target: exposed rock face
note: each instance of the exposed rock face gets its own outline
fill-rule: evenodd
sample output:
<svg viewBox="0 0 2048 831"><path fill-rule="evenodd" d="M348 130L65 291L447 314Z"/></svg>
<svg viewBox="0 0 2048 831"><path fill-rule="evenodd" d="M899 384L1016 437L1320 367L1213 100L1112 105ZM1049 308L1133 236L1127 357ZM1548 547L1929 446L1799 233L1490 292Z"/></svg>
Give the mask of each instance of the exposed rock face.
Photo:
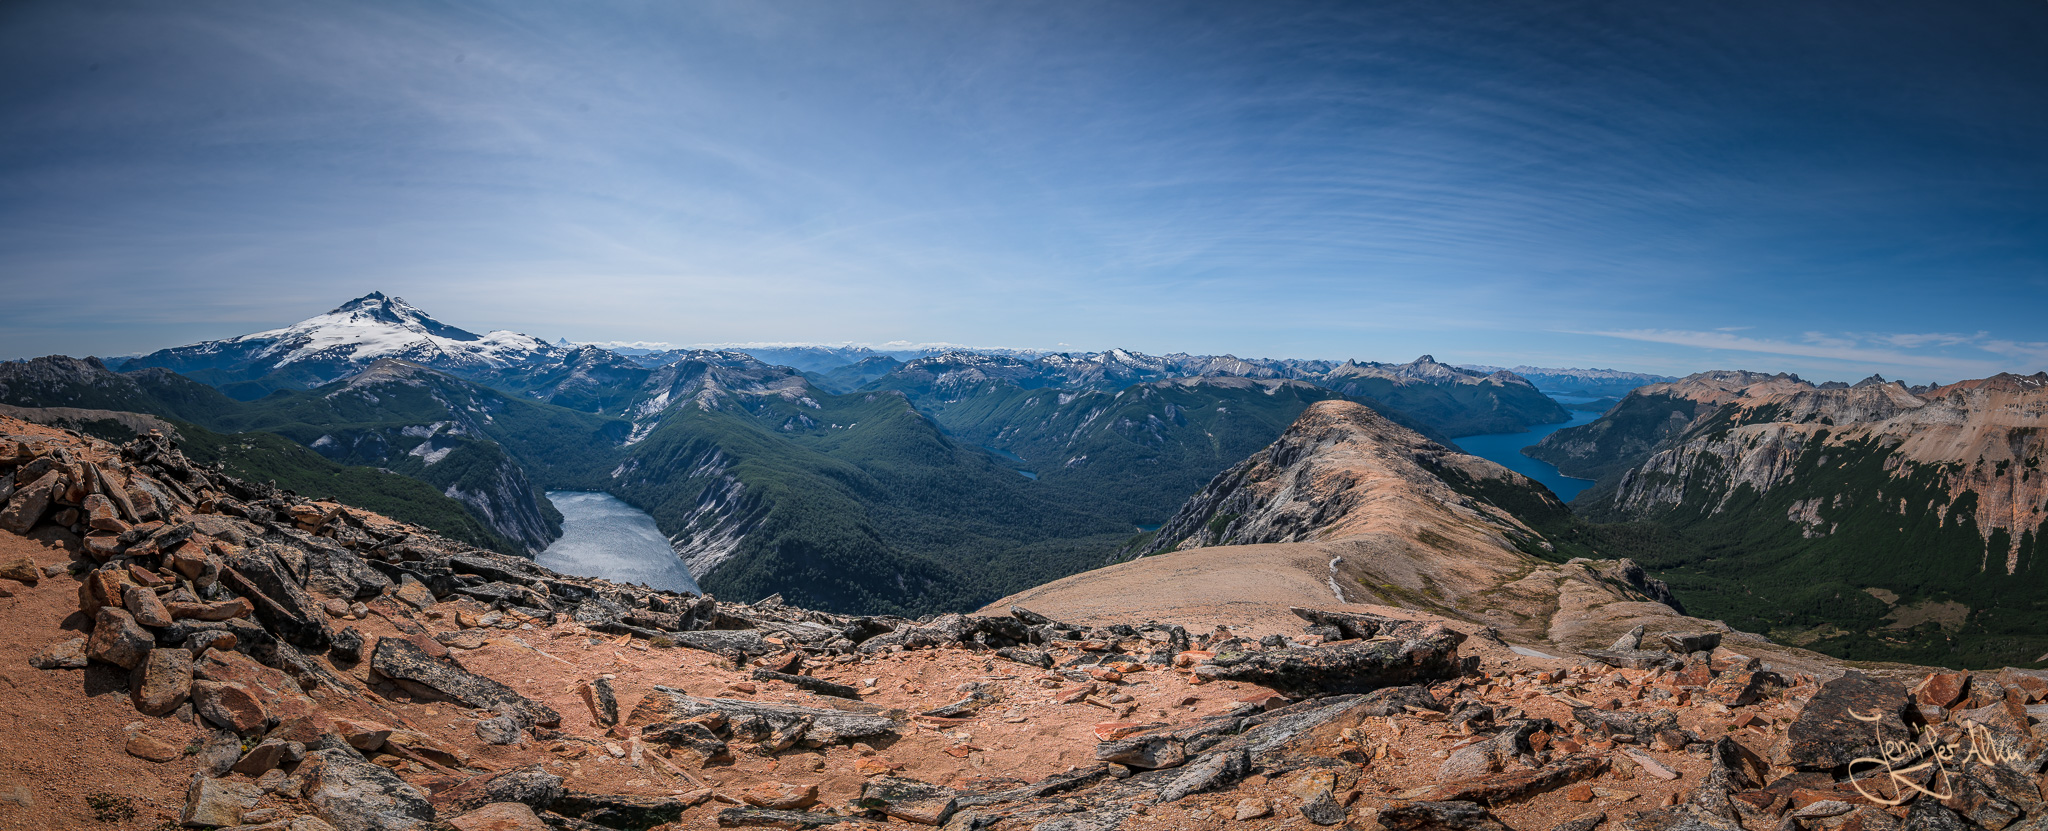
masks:
<svg viewBox="0 0 2048 831"><path fill-rule="evenodd" d="M1592 423L1557 430L1526 450L1526 455L1555 465L1563 475L1589 479L1600 479L1637 464L1665 441L1680 434L1723 405L1737 401L1750 389L1788 391L1812 388L1796 376L1787 374L1772 375L1742 371L1712 371L1695 374L1672 382L1645 385L1629 392L1614 409Z"/></svg>
<svg viewBox="0 0 2048 831"><path fill-rule="evenodd" d="M1689 388L1700 408L1690 422L1579 498L1577 505L1593 519L1650 520L1707 550L1731 549L1728 555L1682 566L1698 576L1743 581L1750 601L1723 601L1712 613L1744 628L1761 628L1765 607L1783 607L1819 582L1849 593L1870 589L1874 597L1850 596L1816 610L1832 632L1850 636L1860 657L1928 660L1951 649L1988 654L1992 660L2020 661L2036 656L2016 644L1999 645L2003 624L1985 624L1979 613L2038 589L2041 574L2028 565L2048 549L2048 374L2001 376L1917 391L1875 378L1853 385L1810 385L1793 377L1757 377L1728 372L1728 383L1710 387L1686 381L1667 388ZM1938 619L1941 632L1912 632L1916 623ZM1602 420L1621 430L1624 406Z"/></svg>

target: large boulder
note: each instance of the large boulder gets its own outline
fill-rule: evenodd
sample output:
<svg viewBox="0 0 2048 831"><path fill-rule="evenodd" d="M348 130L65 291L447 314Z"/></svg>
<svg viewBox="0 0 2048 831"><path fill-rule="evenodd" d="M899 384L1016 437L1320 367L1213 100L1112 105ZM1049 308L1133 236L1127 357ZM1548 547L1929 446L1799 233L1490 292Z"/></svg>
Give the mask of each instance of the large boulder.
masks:
<svg viewBox="0 0 2048 831"><path fill-rule="evenodd" d="M1455 677L1460 671L1458 649L1465 636L1440 625L1430 625L1407 639L1345 643L1328 646L1257 651L1226 651L1213 657L1211 664L1196 668L1197 675L1207 679L1254 683L1301 695L1320 695L1367 692L1382 688Z"/></svg>
<svg viewBox="0 0 2048 831"><path fill-rule="evenodd" d="M240 682L222 682L194 680L191 687L191 696L196 712L210 723L242 735L252 735L266 728L271 718L261 693Z"/></svg>
<svg viewBox="0 0 2048 831"><path fill-rule="evenodd" d="M1882 742L1911 741L1904 719L1909 703L1907 691L1900 683L1851 671L1823 685L1787 729L1784 737L1773 750L1772 764L1804 770L1834 771L1860 758L1882 758Z"/></svg>
<svg viewBox="0 0 2048 831"><path fill-rule="evenodd" d="M432 802L441 810L464 811L495 803L517 802L538 810L548 810L564 793L564 778L534 765L478 777L432 794Z"/></svg>
<svg viewBox="0 0 2048 831"><path fill-rule="evenodd" d="M55 493L64 478L60 472L51 470L16 491L0 513L0 529L19 535L26 535L43 516L51 505Z"/></svg>
<svg viewBox="0 0 2048 831"><path fill-rule="evenodd" d="M766 733L796 732L805 744L816 746L844 741L848 742L895 737L901 725L889 717L829 709L783 706L731 699L699 698L673 688L655 686L629 714L626 724L636 726L665 722L680 722L698 716L714 713L721 715L734 725L735 739L742 734L741 725Z"/></svg>
<svg viewBox="0 0 2048 831"><path fill-rule="evenodd" d="M208 777L202 774L195 774L188 789L187 800L180 816L181 824L186 827L210 827L239 825L243 814L254 808L261 798L262 791L252 784Z"/></svg>
<svg viewBox="0 0 2048 831"><path fill-rule="evenodd" d="M100 608L97 613L93 632L88 642L87 654L89 658L129 669L140 665L154 646L154 637L134 620L132 615L120 608L109 605Z"/></svg>
<svg viewBox="0 0 2048 831"><path fill-rule="evenodd" d="M298 771L307 779L306 794L317 815L340 831L405 831L433 822L437 814L424 793L385 768L365 761L351 750L336 748L309 753Z"/></svg>
<svg viewBox="0 0 2048 831"><path fill-rule="evenodd" d="M497 681L468 671L455 664L436 660L411 641L402 638L386 637L379 640L373 652L370 665L376 673L399 683L410 691L448 699L472 708L505 711L515 715L522 723L550 727L559 726L561 715L545 704L528 698Z"/></svg>
<svg viewBox="0 0 2048 831"><path fill-rule="evenodd" d="M330 645L332 638L324 613L295 577L270 553L274 546L263 546L253 549L244 549L231 556L221 576L228 587L251 601L255 608L255 615L265 626L293 645L315 652L323 651Z"/></svg>
<svg viewBox="0 0 2048 831"><path fill-rule="evenodd" d="M193 678L192 652L184 649L158 648L150 651L144 661L137 667L131 689L132 702L138 711L151 716L167 715L185 702L190 694Z"/></svg>

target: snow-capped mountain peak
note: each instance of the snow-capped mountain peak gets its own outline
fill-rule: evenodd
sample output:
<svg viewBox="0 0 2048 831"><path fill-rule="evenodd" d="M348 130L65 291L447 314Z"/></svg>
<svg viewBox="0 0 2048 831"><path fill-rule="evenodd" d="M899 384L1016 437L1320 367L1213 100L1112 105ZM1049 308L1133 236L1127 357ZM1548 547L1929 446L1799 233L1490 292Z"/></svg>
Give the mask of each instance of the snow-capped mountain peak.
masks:
<svg viewBox="0 0 2048 831"><path fill-rule="evenodd" d="M255 380L282 373L291 375L291 386L320 384L346 376L380 359L395 358L459 374L482 372L557 358L564 350L532 336L501 330L480 335L440 321L400 298L373 291L324 313L278 329L164 350L131 361L130 366L160 366L178 371L213 370L234 379Z"/></svg>

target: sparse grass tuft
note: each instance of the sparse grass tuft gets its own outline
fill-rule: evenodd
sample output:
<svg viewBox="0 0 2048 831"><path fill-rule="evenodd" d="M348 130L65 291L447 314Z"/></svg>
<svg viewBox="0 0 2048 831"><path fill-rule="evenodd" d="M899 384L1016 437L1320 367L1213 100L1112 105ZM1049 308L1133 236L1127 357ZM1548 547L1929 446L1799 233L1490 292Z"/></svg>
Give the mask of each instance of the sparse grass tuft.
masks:
<svg viewBox="0 0 2048 831"><path fill-rule="evenodd" d="M135 817L136 810L130 798L105 792L96 792L86 795L85 800L96 821L106 823L114 823L125 822Z"/></svg>

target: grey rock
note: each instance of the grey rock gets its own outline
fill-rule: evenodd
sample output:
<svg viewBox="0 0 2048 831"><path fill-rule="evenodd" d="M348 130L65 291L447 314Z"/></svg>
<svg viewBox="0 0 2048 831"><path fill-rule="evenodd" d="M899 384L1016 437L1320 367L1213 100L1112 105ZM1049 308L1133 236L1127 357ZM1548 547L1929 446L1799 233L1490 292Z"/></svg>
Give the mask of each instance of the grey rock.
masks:
<svg viewBox="0 0 2048 831"><path fill-rule="evenodd" d="M716 712L735 723L757 719L773 731L803 723L801 738L804 743L821 745L844 741L849 742L897 736L899 723L885 716L848 712L839 710L772 705L742 700L695 697L676 689L656 685L642 700L627 721L633 725L667 721L683 721L693 716Z"/></svg>
<svg viewBox="0 0 2048 831"><path fill-rule="evenodd" d="M1494 818L1485 808L1474 803L1457 801L1441 802L1420 801L1390 806L1379 811L1378 822L1389 831L1508 831L1507 827Z"/></svg>
<svg viewBox="0 0 2048 831"><path fill-rule="evenodd" d="M83 669L88 665L87 650L87 638L81 637L53 644L29 659L32 667L45 670L68 669Z"/></svg>
<svg viewBox="0 0 2048 831"><path fill-rule="evenodd" d="M593 680L590 685L596 712L596 719L601 726L611 726L618 724L619 716L616 694L609 678L600 677Z"/></svg>
<svg viewBox="0 0 2048 831"><path fill-rule="evenodd" d="M1661 636L1661 641L1669 651L1682 655L1689 655L1696 652L1708 652L1720 646L1723 634L1714 630L1694 633L1668 633Z"/></svg>
<svg viewBox="0 0 2048 831"><path fill-rule="evenodd" d="M435 820L435 812L425 794L383 767L369 763L351 750L329 749L307 755L308 761L300 770L308 776L307 796L317 816L341 831L407 831Z"/></svg>
<svg viewBox="0 0 2048 831"><path fill-rule="evenodd" d="M241 745L241 738L231 730L217 730L208 737L195 757L200 771L211 776L225 776L244 754Z"/></svg>
<svg viewBox="0 0 2048 831"><path fill-rule="evenodd" d="M1228 787L1246 776L1251 768L1249 754L1239 749L1213 752L1201 757L1195 763L1187 765L1183 771L1160 790L1160 800L1166 802L1176 801L1191 794Z"/></svg>
<svg viewBox="0 0 2048 831"><path fill-rule="evenodd" d="M475 726L475 732L479 739L491 745L515 745L519 743L523 735L522 729L516 719L502 715L479 721Z"/></svg>
<svg viewBox="0 0 2048 831"><path fill-rule="evenodd" d="M1179 738L1171 735L1148 734L1099 743L1095 751L1095 757L1097 761L1119 764L1138 769L1149 770L1178 767L1187 760L1186 744Z"/></svg>
<svg viewBox="0 0 2048 831"><path fill-rule="evenodd" d="M856 821L852 818L820 813L747 807L736 807L722 810L717 815L717 822L720 827L760 827L798 830L819 828Z"/></svg>
<svg viewBox="0 0 2048 831"><path fill-rule="evenodd" d="M458 665L435 660L414 644L403 638L386 637L379 640L371 658L371 668L383 677L424 687L436 694L473 708L498 710L502 707L510 707L522 722L547 727L559 726L561 716L545 704L529 699L495 680L469 672Z"/></svg>
<svg viewBox="0 0 2048 831"><path fill-rule="evenodd" d="M1849 764L1857 758L1881 756L1880 739L1903 740L1909 735L1903 718L1910 704L1905 688L1896 681L1874 678L1853 670L1824 684L1789 726L1773 753L1772 764L1806 770L1832 770ZM1856 716L1877 716L1877 721L1864 721Z"/></svg>
<svg viewBox="0 0 2048 831"><path fill-rule="evenodd" d="M113 606L103 606L96 615L94 630L88 641L87 655L91 659L113 664L131 670L141 664L155 644L154 639L147 630L140 626L127 611Z"/></svg>
<svg viewBox="0 0 2048 831"><path fill-rule="evenodd" d="M865 783L856 804L863 809L880 811L890 817L924 825L943 825L950 819L957 807L957 793L951 789L904 777L883 774Z"/></svg>
<svg viewBox="0 0 2048 831"><path fill-rule="evenodd" d="M244 813L255 807L262 797L262 791L254 785L195 774L188 789L186 801L180 815L180 824L187 827L238 826Z"/></svg>
<svg viewBox="0 0 2048 831"><path fill-rule="evenodd" d="M1197 668L1197 674L1216 680L1239 681L1275 687L1291 694L1306 695L1368 692L1385 687L1456 677L1459 673L1458 646L1466 636L1444 627L1432 626L1407 640L1373 641L1309 648L1287 648L1253 652L1228 651L1217 654L1210 664Z"/></svg>
<svg viewBox="0 0 2048 831"><path fill-rule="evenodd" d="M456 810L467 810L491 803L516 802L524 804L537 811L548 809L564 794L564 778L548 772L536 764L465 782L436 795L436 799Z"/></svg>
<svg viewBox="0 0 2048 831"><path fill-rule="evenodd" d="M729 745L706 726L695 722L675 722L650 725L642 729L640 735L643 740L689 751L697 755L705 763L730 758Z"/></svg>
<svg viewBox="0 0 2048 831"><path fill-rule="evenodd" d="M552 809L559 813L580 817L587 821L608 827L635 831L677 821L688 805L680 800L663 797L589 793L569 790L556 800Z"/></svg>
<svg viewBox="0 0 2048 831"><path fill-rule="evenodd" d="M758 668L751 673L752 680L787 683L802 689L821 695L857 700L860 698L859 691L852 687L818 678L771 671Z"/></svg>
<svg viewBox="0 0 2048 831"><path fill-rule="evenodd" d="M350 625L334 635L329 652L330 657L344 663L353 664L362 661L362 651L365 645L364 636L354 627Z"/></svg>

